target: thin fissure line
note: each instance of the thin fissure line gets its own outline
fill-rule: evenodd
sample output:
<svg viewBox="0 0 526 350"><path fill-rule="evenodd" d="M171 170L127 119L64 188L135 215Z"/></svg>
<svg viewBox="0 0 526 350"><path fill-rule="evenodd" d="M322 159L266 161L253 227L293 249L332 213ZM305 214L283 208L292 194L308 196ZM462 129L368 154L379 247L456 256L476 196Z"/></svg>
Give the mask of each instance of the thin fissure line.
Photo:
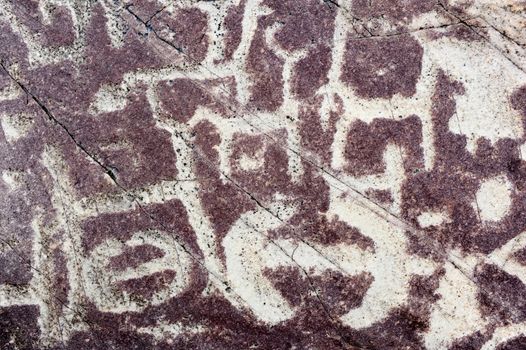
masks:
<svg viewBox="0 0 526 350"><path fill-rule="evenodd" d="M0 66L13 81L25 92L26 96L29 96L39 107L46 115L50 121L57 125L65 131L69 137L82 152L86 155L99 166L104 169L104 171L115 183L116 181L115 175L111 169L102 163L102 162L89 152L87 150L75 137L61 121L57 119L45 105L41 102L39 98L29 91L27 87L17 79L9 72L5 66L3 61L0 61Z"/></svg>
<svg viewBox="0 0 526 350"><path fill-rule="evenodd" d="M467 279L476 284L476 281L452 261L442 246L440 246L436 240L431 239L422 233L422 231L414 227L403 219L399 217L371 199L361 192L351 186L323 168L310 159L302 155L297 151L287 146L282 145L266 132L255 126L241 116L239 117L246 122L246 123L268 137L281 147L285 147L298 156L322 172L326 174L352 191L367 202L394 219L400 222L397 224L386 218L383 218L392 224L401 228L417 234L432 244L445 259L464 275ZM187 54L180 48L176 46L167 40L161 37L153 30L156 37L160 40L184 55L198 65L202 67L218 78L222 78L199 62L195 60ZM472 27L463 20L455 16L460 22L452 25L464 24L480 36ZM125 8L140 22L146 26L145 22L128 8ZM220 86L218 87L230 96L233 94ZM251 115L258 117L242 106L239 106ZM479 289L492 297L491 293L479 287ZM202 86L190 79L192 84L196 85L202 89ZM225 103L212 95L217 102ZM232 107L226 106L235 113ZM522 69L515 64L512 60L511 62L520 69ZM366 209L370 210L374 212L370 207ZM184 71L180 72L185 75ZM329 186L334 187L330 183Z"/></svg>
<svg viewBox="0 0 526 350"><path fill-rule="evenodd" d="M84 152L104 169L111 178L115 181L112 171L108 169L86 150L84 148L81 144L77 142L73 136L63 124L57 120L41 102L33 94L29 93L27 89L17 81L15 80L26 93L27 94L32 97L32 98L48 116L49 118L53 120L63 128L68 134L79 148ZM344 182L334 176L310 161L309 161L312 165L316 167L343 184L347 187L363 196L367 200L373 204L378 206L391 215L400 220L397 216L389 212L384 208L380 206L376 203L351 187ZM159 38L162 41L169 44L167 40ZM7 71L2 64L2 68ZM175 48L171 43L170 46Z"/></svg>
<svg viewBox="0 0 526 350"><path fill-rule="evenodd" d="M52 121L60 126L64 130L75 144L79 148L104 170L106 174L110 176L115 185L138 206L138 208L142 211L153 221L160 224L164 229L173 234L176 239L176 242L181 248L186 253L202 267L206 271L212 276L220 281L224 285L228 287L228 282L224 280L208 269L200 259L190 252L184 243L180 242L181 238L170 229L166 227L163 223L159 221L150 213L144 208L135 195L119 184L113 172L103 164L94 156L89 153L80 143L76 141L75 137L68 131L67 127L54 116L45 105L20 82L13 77L7 70L2 62L0 62L0 67L8 74L10 78L18 84L23 91L35 101L48 117ZM248 304L238 293L233 293L242 301L248 305Z"/></svg>

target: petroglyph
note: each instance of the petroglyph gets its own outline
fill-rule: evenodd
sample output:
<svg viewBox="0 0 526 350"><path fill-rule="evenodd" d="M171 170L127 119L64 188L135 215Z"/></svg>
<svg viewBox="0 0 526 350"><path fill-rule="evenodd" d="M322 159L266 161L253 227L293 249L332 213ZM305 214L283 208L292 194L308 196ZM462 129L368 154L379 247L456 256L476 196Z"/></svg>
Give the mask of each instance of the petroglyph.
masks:
<svg viewBox="0 0 526 350"><path fill-rule="evenodd" d="M495 1L331 1L323 0L127 1L0 0L0 348L7 349L501 349L522 348L526 342L526 53L525 4L519 0Z"/></svg>

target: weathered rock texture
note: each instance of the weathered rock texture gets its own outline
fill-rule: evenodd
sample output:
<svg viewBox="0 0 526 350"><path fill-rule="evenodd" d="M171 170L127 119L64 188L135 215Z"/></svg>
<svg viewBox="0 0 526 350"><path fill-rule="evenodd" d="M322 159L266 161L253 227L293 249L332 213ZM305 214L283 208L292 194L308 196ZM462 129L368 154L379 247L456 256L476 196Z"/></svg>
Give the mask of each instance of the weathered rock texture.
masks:
<svg viewBox="0 0 526 350"><path fill-rule="evenodd" d="M526 349L526 2L518 0L150 0L0 0L0 349Z"/></svg>

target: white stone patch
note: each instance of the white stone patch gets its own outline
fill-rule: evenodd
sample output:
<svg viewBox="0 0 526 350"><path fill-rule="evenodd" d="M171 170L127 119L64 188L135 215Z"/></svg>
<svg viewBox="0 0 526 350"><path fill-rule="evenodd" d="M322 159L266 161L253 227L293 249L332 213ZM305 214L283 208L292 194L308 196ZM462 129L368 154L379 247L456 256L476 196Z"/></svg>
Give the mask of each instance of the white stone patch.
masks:
<svg viewBox="0 0 526 350"><path fill-rule="evenodd" d="M424 50L436 63L437 67L440 67L455 80L461 82L465 90L464 94L456 95L456 113L449 121L449 128L454 133L467 136L467 149L473 153L476 149L476 143L479 138L484 137L494 143L503 138L517 139L523 136L522 119L519 111L512 108L508 99L518 87L524 85L526 74L503 57L501 53L485 42L466 42L448 38L443 38L438 40L428 41L424 44Z"/></svg>
<svg viewBox="0 0 526 350"><path fill-rule="evenodd" d="M14 100L15 99L21 94L22 94L23 90L13 81L12 81L8 84L9 85L0 90L0 101Z"/></svg>
<svg viewBox="0 0 526 350"><path fill-rule="evenodd" d="M124 109L127 103L126 96L128 92L124 89L120 87L105 85L95 94L94 101L90 107L90 112L95 115L99 113L107 113L116 111Z"/></svg>
<svg viewBox="0 0 526 350"><path fill-rule="evenodd" d="M526 322L521 322L523 323L513 324L509 325L498 328L497 329L490 340L484 344L481 350L490 350L497 349L498 345L503 344L510 340L514 338L522 335L526 335Z"/></svg>
<svg viewBox="0 0 526 350"><path fill-rule="evenodd" d="M512 185L505 176L499 176L486 180L481 184L479 189L476 194L476 204L478 208L480 217L484 221L490 221L494 222L499 221L506 215L511 206Z"/></svg>
<svg viewBox="0 0 526 350"><path fill-rule="evenodd" d="M36 304L38 301L27 288L21 288L21 287L9 284L0 284L0 307L7 307L15 305L28 304Z"/></svg>
<svg viewBox="0 0 526 350"><path fill-rule="evenodd" d="M254 156L250 156L245 153L242 154L239 160L239 166L242 170L246 171L250 171L255 170L264 166L264 147L263 149L259 149Z"/></svg>
<svg viewBox="0 0 526 350"><path fill-rule="evenodd" d="M520 234L509 241L501 247L493 251L487 258L488 263L496 264L506 272L518 278L526 285L526 267L514 259L514 254L518 251L526 247L526 231Z"/></svg>
<svg viewBox="0 0 526 350"><path fill-rule="evenodd" d="M136 330L140 333L152 335L157 341L166 341L169 345L171 342L170 338L174 338L180 336L181 334L188 333L193 334L205 332L205 328L203 326L199 325L191 327L178 323L170 323L164 320L154 326L144 327L139 328Z"/></svg>
<svg viewBox="0 0 526 350"><path fill-rule="evenodd" d="M361 329L380 321L388 315L389 311L404 304L407 299L409 280L413 274L420 275L431 275L436 267L434 263L414 256L409 256L406 251L406 238L403 232L403 228L393 225L388 221L364 207L360 201L348 196L342 196L342 192L331 186L331 202L329 211L336 215L348 224L358 229L361 233L374 241L374 253L355 254L356 258L346 259L340 263L344 266L354 265L355 272L362 271L370 272L373 276L374 280L367 292L360 307L351 310L340 318L343 323L351 327ZM322 250L325 256L332 257L332 252ZM334 258L330 260L341 262Z"/></svg>
<svg viewBox="0 0 526 350"><path fill-rule="evenodd" d="M486 322L480 314L476 296L479 288L463 274L451 264L445 264L446 273L440 280L439 287L436 292L442 297L433 305L430 320L430 328L428 332L424 334L424 340L426 349L432 350L447 349L455 339L468 335L484 326Z"/></svg>
<svg viewBox="0 0 526 350"><path fill-rule="evenodd" d="M289 319L294 315L294 311L280 293L263 274L263 269L271 263L281 265L289 265L290 258L276 246L269 243L264 234L267 230L279 227L282 222L262 209L256 212L244 214L235 224L222 242L225 249L227 275L228 281L235 293L239 295L248 305L257 318L269 324L273 325ZM251 226L244 220L249 220ZM257 224L257 227L250 227Z"/></svg>
<svg viewBox="0 0 526 350"><path fill-rule="evenodd" d="M418 223L420 227L425 228L434 226L438 226L447 221L449 219L448 218L447 214L440 212L422 212L417 218Z"/></svg>
<svg viewBox="0 0 526 350"><path fill-rule="evenodd" d="M82 281L81 272L84 260L80 257L79 253L82 249L81 237L82 231L79 222L79 213L76 209L73 186L67 177L68 171L67 165L62 158L60 151L51 147L46 147L42 155L42 163L47 169L52 179L53 187L51 195L52 208L57 211L56 221L54 230L60 230L67 233L62 242L62 250L66 256L67 279L69 283L68 302L61 310L48 310L47 314L41 314L47 318L52 317L58 312L62 312L58 324L55 320L43 321L55 328L60 327L60 333L53 331L55 335L60 334L60 340L68 339L75 331L85 331L88 325L84 322L78 320L78 313L85 301L86 290ZM41 243L48 240L54 234L39 223L34 224L35 238L33 247L35 266L38 270L42 269L41 263L50 264L51 255L41 261L35 257L41 253L49 254L46 245ZM50 296L51 283L42 283L42 274L35 274L31 286L43 296ZM42 334L47 334L45 328Z"/></svg>
<svg viewBox="0 0 526 350"><path fill-rule="evenodd" d="M0 116L0 124L5 135L6 139L9 143L13 143L28 133L33 123L33 119L29 116L20 114L15 115L4 115Z"/></svg>
<svg viewBox="0 0 526 350"><path fill-rule="evenodd" d="M8 186L11 190L14 190L20 186L21 182L22 173L21 172L11 171L3 171L2 174L2 179Z"/></svg>
<svg viewBox="0 0 526 350"><path fill-rule="evenodd" d="M522 160L526 160L526 143L524 143L520 146L519 150L520 154Z"/></svg>

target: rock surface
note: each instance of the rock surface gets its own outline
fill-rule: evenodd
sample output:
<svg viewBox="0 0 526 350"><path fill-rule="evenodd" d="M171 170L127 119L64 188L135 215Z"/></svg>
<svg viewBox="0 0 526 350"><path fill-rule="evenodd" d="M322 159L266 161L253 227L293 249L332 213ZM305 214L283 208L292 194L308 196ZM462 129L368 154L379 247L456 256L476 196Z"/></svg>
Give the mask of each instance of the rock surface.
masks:
<svg viewBox="0 0 526 350"><path fill-rule="evenodd" d="M526 2L518 0L212 0L0 0L0 349L526 349Z"/></svg>

